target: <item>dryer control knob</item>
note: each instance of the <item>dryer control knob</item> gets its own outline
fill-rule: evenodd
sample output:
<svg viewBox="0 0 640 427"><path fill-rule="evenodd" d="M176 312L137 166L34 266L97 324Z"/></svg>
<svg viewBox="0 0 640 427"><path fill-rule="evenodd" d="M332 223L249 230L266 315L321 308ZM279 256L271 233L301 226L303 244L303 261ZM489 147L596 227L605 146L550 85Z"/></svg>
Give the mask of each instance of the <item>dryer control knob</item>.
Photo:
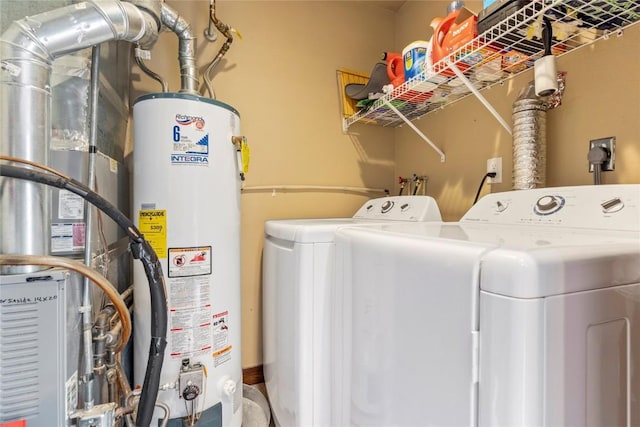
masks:
<svg viewBox="0 0 640 427"><path fill-rule="evenodd" d="M394 206L394 202L392 201L386 201L382 204L381 208L381 212L384 213L386 213L390 211L393 207Z"/></svg>

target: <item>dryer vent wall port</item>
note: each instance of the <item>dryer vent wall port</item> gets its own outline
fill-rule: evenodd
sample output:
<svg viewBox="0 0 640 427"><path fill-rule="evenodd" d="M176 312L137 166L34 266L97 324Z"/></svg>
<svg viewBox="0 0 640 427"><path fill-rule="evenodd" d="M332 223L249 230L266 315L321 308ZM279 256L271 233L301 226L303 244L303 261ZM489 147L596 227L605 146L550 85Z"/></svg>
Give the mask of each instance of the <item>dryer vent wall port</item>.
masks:
<svg viewBox="0 0 640 427"><path fill-rule="evenodd" d="M601 167L601 171L613 171L615 168L615 145L616 137L607 137L605 138L596 139L590 141L589 150L589 154L593 150L598 148L602 148L606 154L606 159L602 162ZM594 163L590 161L589 164L589 172L593 173L594 169Z"/></svg>

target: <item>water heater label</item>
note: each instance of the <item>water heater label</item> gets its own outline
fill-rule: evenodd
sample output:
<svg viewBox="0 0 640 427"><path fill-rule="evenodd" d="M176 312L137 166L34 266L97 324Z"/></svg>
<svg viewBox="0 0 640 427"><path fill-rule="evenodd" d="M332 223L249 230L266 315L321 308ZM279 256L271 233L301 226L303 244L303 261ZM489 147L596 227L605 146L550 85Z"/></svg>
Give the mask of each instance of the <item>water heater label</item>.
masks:
<svg viewBox="0 0 640 427"><path fill-rule="evenodd" d="M218 366L230 360L231 360L231 351L232 347L229 342L229 312L227 311L226 311L213 315L213 350L214 366Z"/></svg>
<svg viewBox="0 0 640 427"><path fill-rule="evenodd" d="M167 243L166 228L167 214L166 210L161 210L154 209L150 210L139 210L138 228L150 245L160 259L167 257Z"/></svg>
<svg viewBox="0 0 640 427"><path fill-rule="evenodd" d="M204 247L176 248L169 248L169 254L168 277L185 277L205 275L210 275L212 272L212 263L211 258L212 246Z"/></svg>
<svg viewBox="0 0 640 427"><path fill-rule="evenodd" d="M176 278L168 280L169 306L169 342L170 354L172 358L179 358L188 355L192 356L210 351L212 347L212 328L209 277L195 277L191 278Z"/></svg>
<svg viewBox="0 0 640 427"><path fill-rule="evenodd" d="M176 114L174 124L171 132L173 144L171 156L171 164L184 164L209 166L209 136L205 129L205 122L204 117L186 114Z"/></svg>

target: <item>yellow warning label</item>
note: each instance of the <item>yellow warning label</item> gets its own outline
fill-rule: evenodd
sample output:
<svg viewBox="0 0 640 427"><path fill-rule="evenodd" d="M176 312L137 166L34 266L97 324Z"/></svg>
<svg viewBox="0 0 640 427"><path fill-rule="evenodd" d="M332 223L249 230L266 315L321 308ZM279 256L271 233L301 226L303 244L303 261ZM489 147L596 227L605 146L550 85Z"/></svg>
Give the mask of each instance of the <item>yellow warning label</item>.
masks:
<svg viewBox="0 0 640 427"><path fill-rule="evenodd" d="M156 253L159 258L167 258L166 215L166 210L139 210L139 229Z"/></svg>
<svg viewBox="0 0 640 427"><path fill-rule="evenodd" d="M225 353L230 351L232 348L232 346L230 345L218 351L216 351L211 355L215 358L216 357L218 357Z"/></svg>
<svg viewBox="0 0 640 427"><path fill-rule="evenodd" d="M246 141L247 140L243 138L243 140L241 146L242 168L242 173L247 174L249 170L250 154L250 149Z"/></svg>

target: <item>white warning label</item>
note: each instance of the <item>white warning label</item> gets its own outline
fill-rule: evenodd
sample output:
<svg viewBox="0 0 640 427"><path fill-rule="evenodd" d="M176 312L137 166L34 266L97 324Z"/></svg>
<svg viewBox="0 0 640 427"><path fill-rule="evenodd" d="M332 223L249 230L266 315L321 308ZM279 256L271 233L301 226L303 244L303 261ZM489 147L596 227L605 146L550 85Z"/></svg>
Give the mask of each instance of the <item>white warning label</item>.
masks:
<svg viewBox="0 0 640 427"><path fill-rule="evenodd" d="M198 308L178 310L170 310L170 356L176 358L180 357L197 355L212 349L211 340L211 323L210 319L211 307Z"/></svg>
<svg viewBox="0 0 640 427"><path fill-rule="evenodd" d="M171 357L178 358L188 355L195 355L212 350L212 310L210 302L210 277L206 276L190 277L168 279L169 301L169 345Z"/></svg>
<svg viewBox="0 0 640 427"><path fill-rule="evenodd" d="M169 256L168 277L185 277L207 275L212 274L212 264L211 257L212 249L210 245L203 247L175 248L169 248Z"/></svg>
<svg viewBox="0 0 640 427"><path fill-rule="evenodd" d="M232 347L229 343L229 315L228 310L214 315L213 316L213 350L214 366L218 366L226 362L231 359L231 353Z"/></svg>
<svg viewBox="0 0 640 427"><path fill-rule="evenodd" d="M51 253L68 252L78 250L83 250L85 246L85 223L51 223Z"/></svg>
<svg viewBox="0 0 640 427"><path fill-rule="evenodd" d="M61 219L66 219L79 220L84 218L84 199L80 196L73 193L67 190L60 190L58 200L58 217Z"/></svg>

